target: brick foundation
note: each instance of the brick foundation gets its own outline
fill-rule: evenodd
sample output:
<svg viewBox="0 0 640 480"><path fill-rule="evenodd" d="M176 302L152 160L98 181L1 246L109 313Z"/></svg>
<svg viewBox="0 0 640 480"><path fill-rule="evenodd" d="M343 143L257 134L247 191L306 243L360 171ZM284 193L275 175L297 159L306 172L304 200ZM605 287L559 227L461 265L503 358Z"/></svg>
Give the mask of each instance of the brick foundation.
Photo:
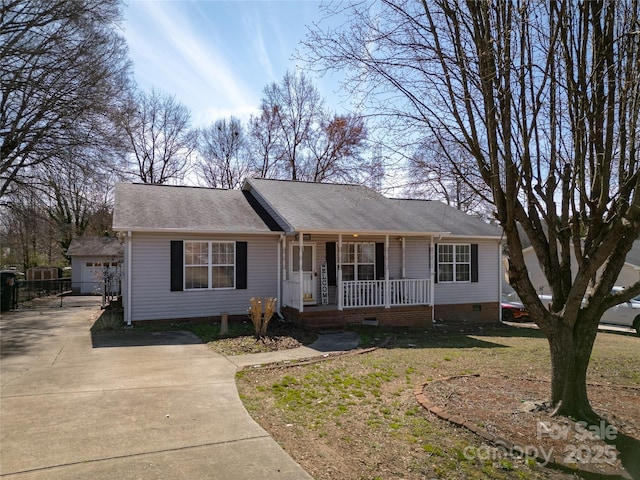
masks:
<svg viewBox="0 0 640 480"><path fill-rule="evenodd" d="M312 306L301 313L291 307L284 307L282 312L286 319L300 326L313 329L332 328L340 328L352 325L368 324L382 326L426 327L428 328L432 326L431 306L422 305L420 306L394 307L387 309L380 307L337 310L313 310Z"/></svg>
<svg viewBox="0 0 640 480"><path fill-rule="evenodd" d="M490 302L488 303L456 304L440 305L436 305L434 311L434 317L436 322L453 323L472 323L476 324L480 323L484 324L499 323L499 312L500 304L497 302Z"/></svg>

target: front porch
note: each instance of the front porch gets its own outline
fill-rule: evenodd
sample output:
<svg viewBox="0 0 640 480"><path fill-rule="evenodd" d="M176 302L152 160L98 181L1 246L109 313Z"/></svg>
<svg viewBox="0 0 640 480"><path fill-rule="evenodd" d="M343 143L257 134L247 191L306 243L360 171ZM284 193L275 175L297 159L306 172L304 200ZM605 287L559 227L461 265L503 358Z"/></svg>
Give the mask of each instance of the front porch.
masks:
<svg viewBox="0 0 640 480"><path fill-rule="evenodd" d="M429 236L405 236L346 234L330 235L300 233L281 238L281 279L279 296L283 313L297 323L318 328L325 326L342 326L346 324L368 322L374 324L420 325L431 324L434 290L433 279L433 238Z"/></svg>
<svg viewBox="0 0 640 480"><path fill-rule="evenodd" d="M305 304L305 293L300 291L301 286L298 280L285 280L283 284L283 314L294 323L311 328L326 328L343 327L350 324L387 325L402 326L430 326L432 322L431 280L427 279L404 279L353 281L343 281L338 278L336 287L322 286L322 302L318 304Z"/></svg>
<svg viewBox="0 0 640 480"><path fill-rule="evenodd" d="M333 308L340 311L346 308L379 307L387 308L400 306L431 305L431 281L427 279L364 280L358 281L343 281L338 278L334 296L328 289L334 289L325 284L321 285L322 295L321 305L330 305L330 296L334 297ZM313 298L310 293L306 293L304 285L297 279L283 281L283 300L282 305L291 307L301 312L308 308L306 300ZM318 302L312 302L312 306Z"/></svg>

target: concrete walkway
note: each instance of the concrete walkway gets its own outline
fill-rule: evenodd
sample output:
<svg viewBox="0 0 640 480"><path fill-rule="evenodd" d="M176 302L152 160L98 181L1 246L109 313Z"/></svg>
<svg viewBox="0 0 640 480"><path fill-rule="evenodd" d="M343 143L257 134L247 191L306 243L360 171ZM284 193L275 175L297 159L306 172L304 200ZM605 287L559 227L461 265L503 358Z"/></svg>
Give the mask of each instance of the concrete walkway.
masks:
<svg viewBox="0 0 640 480"><path fill-rule="evenodd" d="M60 308L59 303L32 310L23 309L3 314L0 318L1 337L0 364L0 477L15 479L262 479L300 479L311 478L246 412L237 393L234 377L237 367L289 358L302 358L320 355L327 349L342 345L340 337L321 339L314 349L307 347L275 355L224 357L213 352L193 335L186 332L91 334L92 316L99 311L99 298L85 297Z"/></svg>

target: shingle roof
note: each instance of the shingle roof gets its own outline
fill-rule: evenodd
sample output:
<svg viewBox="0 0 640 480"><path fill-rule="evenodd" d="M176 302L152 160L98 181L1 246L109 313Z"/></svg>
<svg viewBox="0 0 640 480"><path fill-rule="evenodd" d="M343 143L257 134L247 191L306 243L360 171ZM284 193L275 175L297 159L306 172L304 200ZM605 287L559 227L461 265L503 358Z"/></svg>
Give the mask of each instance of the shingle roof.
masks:
<svg viewBox="0 0 640 480"><path fill-rule="evenodd" d="M408 199L391 199L407 214L411 214L418 227L427 231L445 231L455 236L482 237L500 237L502 232L499 227L489 224L478 218L465 213L440 201ZM436 228L440 230L433 230Z"/></svg>
<svg viewBox="0 0 640 480"><path fill-rule="evenodd" d="M67 255L72 256L118 257L122 257L124 253L124 248L123 246L116 237L104 237L87 236L73 239L67 251Z"/></svg>
<svg viewBox="0 0 640 480"><path fill-rule="evenodd" d="M208 233L212 232L245 233L268 233L272 231L249 204L240 190L225 190L206 188L117 183L115 189L115 200L113 222L113 229L117 231L187 231Z"/></svg>
<svg viewBox="0 0 640 480"><path fill-rule="evenodd" d="M346 185L258 179L246 180L244 189L248 191L277 213L283 228L287 231L310 232L329 232L411 234L439 233L472 236L500 236L500 230L487 224L480 220L439 202L390 199L369 188L358 185Z"/></svg>

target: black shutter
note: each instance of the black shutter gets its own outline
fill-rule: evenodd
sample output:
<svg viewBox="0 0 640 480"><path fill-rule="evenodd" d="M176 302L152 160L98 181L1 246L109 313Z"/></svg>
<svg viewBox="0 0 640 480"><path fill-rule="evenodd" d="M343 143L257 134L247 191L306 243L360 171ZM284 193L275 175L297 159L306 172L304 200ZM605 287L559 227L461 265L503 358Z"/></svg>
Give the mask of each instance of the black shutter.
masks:
<svg viewBox="0 0 640 480"><path fill-rule="evenodd" d="M236 289L247 289L247 275L248 271L247 250L247 242L236 242Z"/></svg>
<svg viewBox="0 0 640 480"><path fill-rule="evenodd" d="M433 267L434 271L434 283L438 283L438 243L434 244L434 263Z"/></svg>
<svg viewBox="0 0 640 480"><path fill-rule="evenodd" d="M184 287L183 270L183 241L170 241L170 291L182 291Z"/></svg>
<svg viewBox="0 0 640 480"><path fill-rule="evenodd" d="M478 282L478 244L471 244L471 282Z"/></svg>
<svg viewBox="0 0 640 480"><path fill-rule="evenodd" d="M326 242L326 260L327 264L328 284L330 286L337 286L337 273L336 269L337 265L336 248L336 242Z"/></svg>
<svg viewBox="0 0 640 480"><path fill-rule="evenodd" d="M385 278L385 243L375 243L375 279L380 280Z"/></svg>

